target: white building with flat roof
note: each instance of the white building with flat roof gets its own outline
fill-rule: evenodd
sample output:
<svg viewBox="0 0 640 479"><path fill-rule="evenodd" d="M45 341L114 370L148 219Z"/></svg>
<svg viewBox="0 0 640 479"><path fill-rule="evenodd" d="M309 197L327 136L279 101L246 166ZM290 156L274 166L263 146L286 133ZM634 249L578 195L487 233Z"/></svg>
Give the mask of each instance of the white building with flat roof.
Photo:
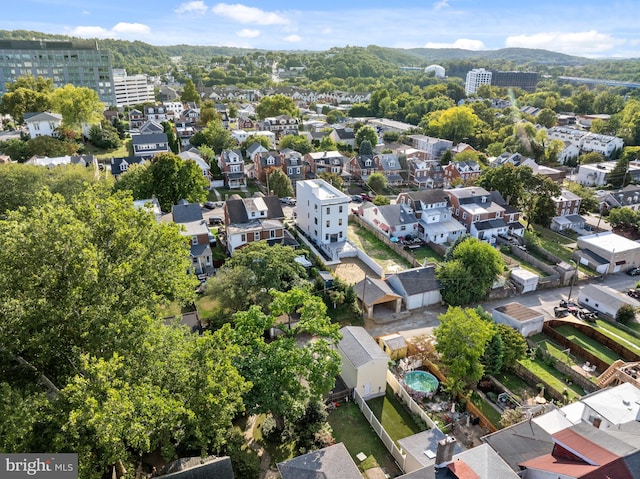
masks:
<svg viewBox="0 0 640 479"><path fill-rule="evenodd" d="M473 69L468 72L466 76L465 87L465 93L468 95L476 93L479 86L484 84L491 85L492 76L492 72L483 68L478 69Z"/></svg>
<svg viewBox="0 0 640 479"><path fill-rule="evenodd" d="M314 179L312 180L303 180L296 182L297 198L297 219L298 227L313 241L320 247L329 247L323 249L331 251L330 245L342 243L347 239L348 214L350 197L322 179Z"/></svg>
<svg viewBox="0 0 640 479"><path fill-rule="evenodd" d="M140 104L150 102L155 102L154 86L148 79L147 75L140 74L134 75L127 75L126 70L119 69L114 71L113 76L113 81L116 104L117 107Z"/></svg>
<svg viewBox="0 0 640 479"><path fill-rule="evenodd" d="M586 264L602 274L619 272L635 267L640 266L640 244L609 231L579 237L577 240L578 253L582 264Z"/></svg>

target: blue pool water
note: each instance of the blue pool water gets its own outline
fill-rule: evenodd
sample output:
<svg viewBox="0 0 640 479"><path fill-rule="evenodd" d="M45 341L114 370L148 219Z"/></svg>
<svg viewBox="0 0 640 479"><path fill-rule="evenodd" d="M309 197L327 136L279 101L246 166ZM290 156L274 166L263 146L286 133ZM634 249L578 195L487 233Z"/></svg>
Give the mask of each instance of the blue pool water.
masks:
<svg viewBox="0 0 640 479"><path fill-rule="evenodd" d="M404 381L406 386L416 392L431 394L435 392L438 387L439 382L435 376L425 371L412 371L404 374Z"/></svg>

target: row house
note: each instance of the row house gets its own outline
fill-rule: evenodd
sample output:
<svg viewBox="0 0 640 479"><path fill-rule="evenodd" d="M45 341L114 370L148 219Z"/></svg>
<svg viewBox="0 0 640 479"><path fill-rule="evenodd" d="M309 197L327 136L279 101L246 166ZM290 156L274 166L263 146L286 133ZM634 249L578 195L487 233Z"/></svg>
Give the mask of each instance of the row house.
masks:
<svg viewBox="0 0 640 479"><path fill-rule="evenodd" d="M265 153L269 151L259 142L254 142L246 148L246 156L248 160L252 163L256 163L256 157L258 154Z"/></svg>
<svg viewBox="0 0 640 479"><path fill-rule="evenodd" d="M401 185L404 181L401 175L402 168L398 159L395 155L391 154L374 155L374 160L378 163L382 172L386 177L388 185L394 186L395 185Z"/></svg>
<svg viewBox="0 0 640 479"><path fill-rule="evenodd" d="M160 123L169 119L168 116L166 107L162 105L157 105L153 106L144 106L144 115L146 120L152 120Z"/></svg>
<svg viewBox="0 0 640 479"><path fill-rule="evenodd" d="M283 170L291 182L291 183L295 189L296 181L304 180L307 172L307 167L304 162L302 156L299 152L289 149L285 149L280 151L283 162Z"/></svg>
<svg viewBox="0 0 640 479"><path fill-rule="evenodd" d="M450 187L452 184L459 183L465 185L472 184L481 175L481 169L479 164L474 161L470 160L468 161L461 161L449 163L443 167L443 180L446 187Z"/></svg>
<svg viewBox="0 0 640 479"><path fill-rule="evenodd" d="M168 139L166 133L156 133L152 134L136 135L132 136L132 142L134 157L151 158L156 155L162 153L167 153L171 151L168 143Z"/></svg>
<svg viewBox="0 0 640 479"><path fill-rule="evenodd" d="M440 244L455 241L458 237L466 232L466 228L459 222L453 218L447 195L443 190L423 190L415 192L404 192L399 194L396 200L396 204L401 204L412 210L419 221L418 226L418 236L425 241Z"/></svg>
<svg viewBox="0 0 640 479"><path fill-rule="evenodd" d="M157 122L152 120L148 120L143 123L139 128L139 134L144 135L149 134L153 134L164 133L164 128L161 124Z"/></svg>
<svg viewBox="0 0 640 479"><path fill-rule="evenodd" d="M412 146L417 149L425 151L428 155L428 159L435 160L439 160L445 151L452 149L453 145L453 141L422 135L410 135L409 137L412 141Z"/></svg>
<svg viewBox="0 0 640 479"><path fill-rule="evenodd" d="M280 116L266 118L263 123L263 129L275 134L277 138L287 135L297 135L299 131L299 119L286 115L278 115Z"/></svg>
<svg viewBox="0 0 640 479"><path fill-rule="evenodd" d="M497 191L490 193L482 187L467 187L443 190L448 194L454 218L464 225L467 232L476 238L494 244L498 235L506 235L510 233L520 235L524 234L524 228L519 222L520 213L506 204Z"/></svg>
<svg viewBox="0 0 640 479"><path fill-rule="evenodd" d="M233 129L235 130L231 130L231 136L240 144L244 143L253 133L251 133L251 134L243 129Z"/></svg>
<svg viewBox="0 0 640 479"><path fill-rule="evenodd" d="M255 129L256 125L255 121L250 118L246 116L239 116L237 120L237 125L238 129L245 130L250 130Z"/></svg>
<svg viewBox="0 0 640 479"><path fill-rule="evenodd" d="M146 162L145 159L138 157L125 157L113 158L113 156L110 160L110 169L112 176L116 179L122 174L128 170L131 165L139 164L143 164Z"/></svg>
<svg viewBox="0 0 640 479"><path fill-rule="evenodd" d="M129 119L129 128L133 130L133 129L137 129L144 124L145 120L144 113L136 109L130 110L128 115Z"/></svg>
<svg viewBox="0 0 640 479"><path fill-rule="evenodd" d="M629 185L624 188L616 192L611 192L607 194L604 200L607 208L616 208L623 207L631 209L635 211L640 211L640 187L633 185Z"/></svg>
<svg viewBox="0 0 640 479"><path fill-rule="evenodd" d="M345 171L344 168L349 159L341 154L339 151L325 151L321 152L312 152L304 155L304 161L309 165L309 175L315 178L316 177L323 173L333 173L342 176Z"/></svg>
<svg viewBox="0 0 640 479"><path fill-rule="evenodd" d="M185 149L189 148L191 145L190 140L192 136L196 133L196 128L192 124L185 122L176 122L175 125L176 133L179 140L182 148Z"/></svg>
<svg viewBox="0 0 640 479"><path fill-rule="evenodd" d="M212 253L209 241L209 229L202 215L202 210L200 204L196 203L189 203L182 199L178 204L172 206L172 212L173 222L182 226L181 235L189 238L190 246L190 255L192 262L190 271L195 274L213 274Z"/></svg>
<svg viewBox="0 0 640 479"><path fill-rule="evenodd" d="M552 198L555 208L555 214L551 221L550 228L555 231L559 231L569 229L575 230L583 229L585 225L585 219L579 215L581 197L566 189L562 189L560 195Z"/></svg>
<svg viewBox="0 0 640 479"><path fill-rule="evenodd" d="M416 186L420 189L426 189L441 188L444 183L444 173L443 168L438 161L432 160L425 160L415 157L406 159L409 167L409 183Z"/></svg>
<svg viewBox="0 0 640 479"><path fill-rule="evenodd" d="M371 174L379 171L378 165L374 159L374 157L370 155L357 155L350 159L347 165L347 170L351 177L363 181L361 182L366 182Z"/></svg>
<svg viewBox="0 0 640 479"><path fill-rule="evenodd" d="M261 182L266 183L268 178L268 174L275 169L279 169L284 171L283 166L284 162L280 153L275 150L270 150L272 151L261 152L254 155L253 160L255 177Z"/></svg>
<svg viewBox="0 0 640 479"><path fill-rule="evenodd" d="M597 134L573 128L563 127L558 126L547 129L547 133L549 140L557 139L562 141L566 141L579 148L580 152L596 152L610 158L614 151L619 151L624 147L624 143L623 139L615 136Z"/></svg>
<svg viewBox="0 0 640 479"><path fill-rule="evenodd" d="M188 124L193 125L197 124L200 118L200 113L199 109L191 108L186 108L182 113L180 117L182 121Z"/></svg>
<svg viewBox="0 0 640 479"><path fill-rule="evenodd" d="M603 186L610 182L609 178L616 165L617 161L605 161L599 163L579 165L577 173L575 177L575 182L585 186ZM640 164L634 161L629 163L626 175L628 180L631 182L636 182L640 181Z"/></svg>
<svg viewBox="0 0 640 479"><path fill-rule="evenodd" d="M334 128L328 136L337 144L343 144L352 148L355 148L356 144L355 134L353 129L349 128Z"/></svg>
<svg viewBox="0 0 640 479"><path fill-rule="evenodd" d="M165 107L169 119L172 120L180 119L185 108L184 104L180 101L163 101L162 105Z"/></svg>
<svg viewBox="0 0 640 479"><path fill-rule="evenodd" d="M412 209L405 205L401 204L377 206L369 202L365 202L357 208L358 215L367 223L390 238L409 239L418 237L418 220Z"/></svg>
<svg viewBox="0 0 640 479"><path fill-rule="evenodd" d="M244 165L244 161L240 150L235 150L230 149L226 150L223 150L218 160L218 165L224 177L225 186L230 189L238 189L246 186L246 179Z"/></svg>
<svg viewBox="0 0 640 479"><path fill-rule="evenodd" d="M292 238L286 231L282 222L284 215L279 198L274 195L265 196L258 192L251 198L242 198L238 195L232 195L226 200L224 206L225 228L224 237L227 251L231 256L235 250L255 241L266 241L270 243L291 244Z"/></svg>

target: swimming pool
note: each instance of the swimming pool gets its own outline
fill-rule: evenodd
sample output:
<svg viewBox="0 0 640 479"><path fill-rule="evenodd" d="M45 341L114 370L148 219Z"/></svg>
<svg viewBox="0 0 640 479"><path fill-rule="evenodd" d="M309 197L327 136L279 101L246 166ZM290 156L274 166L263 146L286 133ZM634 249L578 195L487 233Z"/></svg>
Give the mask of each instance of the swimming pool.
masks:
<svg viewBox="0 0 640 479"><path fill-rule="evenodd" d="M439 382L435 376L428 372L424 371L412 371L405 374L403 380L405 385L410 392L418 394L422 396L432 396L438 388Z"/></svg>

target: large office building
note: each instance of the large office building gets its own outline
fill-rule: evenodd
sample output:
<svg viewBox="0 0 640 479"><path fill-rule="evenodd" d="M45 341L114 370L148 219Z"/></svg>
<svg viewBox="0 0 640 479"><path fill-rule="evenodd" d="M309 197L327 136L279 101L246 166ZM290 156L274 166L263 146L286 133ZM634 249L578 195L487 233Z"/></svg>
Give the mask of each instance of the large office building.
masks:
<svg viewBox="0 0 640 479"><path fill-rule="evenodd" d="M114 92L111 53L107 50L100 50L95 40L73 40L69 41L47 40L0 40L0 95L4 94L6 90L5 84L14 82L18 77L29 75L40 77L51 78L57 88L69 84L79 87L87 87L96 91L101 101L108 105L115 105L116 101Z"/></svg>
<svg viewBox="0 0 640 479"><path fill-rule="evenodd" d="M115 96L115 104L117 107L135 105L150 102L155 103L154 87L149 81L147 75L142 74L132 75L127 75L126 70L120 69L113 69L113 81Z"/></svg>
<svg viewBox="0 0 640 479"><path fill-rule="evenodd" d="M505 71L492 71L491 85L499 87L517 87L530 92L534 92L540 76L538 72Z"/></svg>
<svg viewBox="0 0 640 479"><path fill-rule="evenodd" d="M483 68L478 69L473 69L467 73L466 77L465 86L465 93L468 95L476 93L478 87L484 84L490 85L492 77L492 72Z"/></svg>

